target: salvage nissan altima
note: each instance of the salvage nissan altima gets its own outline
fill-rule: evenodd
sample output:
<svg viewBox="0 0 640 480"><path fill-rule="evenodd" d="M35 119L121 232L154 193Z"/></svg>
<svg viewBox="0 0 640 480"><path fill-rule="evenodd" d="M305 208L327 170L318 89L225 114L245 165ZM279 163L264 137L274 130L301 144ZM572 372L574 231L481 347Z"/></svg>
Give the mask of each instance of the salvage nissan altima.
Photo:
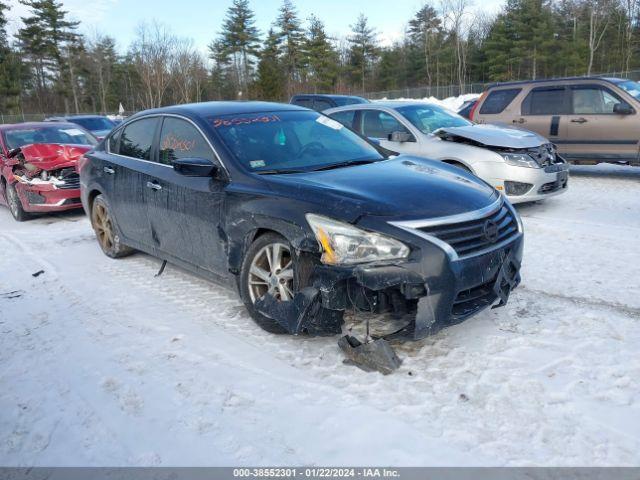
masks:
<svg viewBox="0 0 640 480"><path fill-rule="evenodd" d="M341 331L345 311L364 311L407 320L395 333L399 337L414 339L425 337L436 328L456 323L487 307L504 305L518 283L523 244L522 224L517 213L504 197L478 178L459 169L430 160L407 156L392 156L326 116L297 106L257 102L215 102L162 108L139 113L111 132L103 142L80 161L82 200L104 254L116 258L138 249L208 278L236 287L252 318L264 329L276 333L331 335Z"/></svg>

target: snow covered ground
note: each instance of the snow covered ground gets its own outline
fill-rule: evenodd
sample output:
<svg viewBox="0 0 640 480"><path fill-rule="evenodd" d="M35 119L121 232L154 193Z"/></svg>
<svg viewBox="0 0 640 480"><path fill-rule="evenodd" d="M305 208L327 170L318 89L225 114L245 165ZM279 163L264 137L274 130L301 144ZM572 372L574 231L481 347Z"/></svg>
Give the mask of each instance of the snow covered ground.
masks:
<svg viewBox="0 0 640 480"><path fill-rule="evenodd" d="M102 256L86 218L76 213L44 217L18 225L6 209L0 209L0 465L292 465L640 465L640 205L640 167L574 167L569 193L542 203L519 207L527 229L523 281L506 308L488 311L421 342L397 347L404 362L399 371L387 377L343 365L335 339L275 336L263 332L252 323L235 294L170 266L162 277L154 278L160 261L142 254L115 261Z"/></svg>
<svg viewBox="0 0 640 480"><path fill-rule="evenodd" d="M436 104L446 108L454 112L457 112L465 102L479 98L481 94L466 94L458 96L445 98L446 99L438 99L434 97L416 98L394 98L393 101L409 101L416 102L414 101ZM386 100L385 98L380 100Z"/></svg>

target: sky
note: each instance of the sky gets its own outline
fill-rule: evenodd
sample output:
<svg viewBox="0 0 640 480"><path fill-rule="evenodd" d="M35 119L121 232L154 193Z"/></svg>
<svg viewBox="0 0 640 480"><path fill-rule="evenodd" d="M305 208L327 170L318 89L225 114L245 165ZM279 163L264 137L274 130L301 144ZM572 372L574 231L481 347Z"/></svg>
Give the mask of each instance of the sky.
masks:
<svg viewBox="0 0 640 480"><path fill-rule="evenodd" d="M90 36L98 32L116 38L119 50L125 51L135 35L136 27L143 22L157 21L169 27L172 32L181 37L192 38L199 49L206 53L208 43L218 34L227 9L233 0L61 0L70 18L81 22L80 31ZM408 21L425 2L421 0L293 0L301 19L306 19L313 13L325 23L327 32L334 37L344 37L349 34L350 28L360 13L364 13L369 19L371 25L377 29L381 43L387 46L400 37ZM277 16L282 0L250 0L250 4L256 15L256 25L264 35ZM20 17L28 15L28 8L20 4L18 0L8 0L13 9L10 13L10 34L20 27ZM498 12L505 0L476 0L472 8L492 13ZM433 0L432 4L437 5L440 0Z"/></svg>

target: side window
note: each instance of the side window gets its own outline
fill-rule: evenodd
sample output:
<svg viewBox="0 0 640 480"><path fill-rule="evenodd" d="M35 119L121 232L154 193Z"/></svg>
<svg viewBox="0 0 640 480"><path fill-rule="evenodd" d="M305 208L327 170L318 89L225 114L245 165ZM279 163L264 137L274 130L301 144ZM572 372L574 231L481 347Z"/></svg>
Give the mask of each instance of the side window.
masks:
<svg viewBox="0 0 640 480"><path fill-rule="evenodd" d="M330 101L323 99L316 98L314 101L314 109L317 111L323 111L327 109L332 108L335 106Z"/></svg>
<svg viewBox="0 0 640 480"><path fill-rule="evenodd" d="M313 103L311 98L295 98L292 103L299 106L306 108L312 109L313 108L312 103Z"/></svg>
<svg viewBox="0 0 640 480"><path fill-rule="evenodd" d="M567 113L565 98L565 91L564 87L543 87L533 89L522 104L522 115L558 115Z"/></svg>
<svg viewBox="0 0 640 480"><path fill-rule="evenodd" d="M385 112L376 110L362 110L362 132L365 136L374 138L387 139L390 134L396 131L405 132L409 131L397 120L391 115Z"/></svg>
<svg viewBox="0 0 640 480"><path fill-rule="evenodd" d="M572 110L573 114L612 114L615 104L623 102L618 97L600 86L592 85L584 86L573 86L571 90L572 104Z"/></svg>
<svg viewBox="0 0 640 480"><path fill-rule="evenodd" d="M159 159L160 163L170 165L174 160L182 158L204 158L215 162L215 156L208 143L200 133L193 125L186 121L181 119L170 117L166 117L163 122L160 138L159 155Z"/></svg>
<svg viewBox="0 0 640 480"><path fill-rule="evenodd" d="M110 136L108 142L108 151L111 153L117 153L118 151L118 141L119 141L122 130L119 130Z"/></svg>
<svg viewBox="0 0 640 480"><path fill-rule="evenodd" d="M153 141L159 119L154 117L135 121L125 127L121 135L119 150L119 154L130 157L145 160L150 160Z"/></svg>
<svg viewBox="0 0 640 480"><path fill-rule="evenodd" d="M480 108L480 114L501 114L521 91L521 89L508 89L494 90L490 92Z"/></svg>
<svg viewBox="0 0 640 480"><path fill-rule="evenodd" d="M347 127L353 129L354 127L354 123L355 111L341 111L330 114L329 116Z"/></svg>

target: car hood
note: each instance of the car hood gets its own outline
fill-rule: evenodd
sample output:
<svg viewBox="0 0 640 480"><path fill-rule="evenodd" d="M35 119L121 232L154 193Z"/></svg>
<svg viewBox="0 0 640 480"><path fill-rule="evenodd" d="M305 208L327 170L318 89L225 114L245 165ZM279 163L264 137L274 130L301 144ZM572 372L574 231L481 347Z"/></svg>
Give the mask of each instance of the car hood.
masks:
<svg viewBox="0 0 640 480"><path fill-rule="evenodd" d="M483 208L495 201L497 192L481 180L457 168L434 161L411 156L401 156L370 164L305 173L270 176L272 187L284 195L318 205L319 211L353 223L360 217L367 215L392 217L396 219L421 218L431 218L458 214Z"/></svg>
<svg viewBox="0 0 640 480"><path fill-rule="evenodd" d="M470 126L442 128L433 133L445 140L453 141L468 140L485 146L501 148L524 149L537 147L550 141L534 132L499 126L495 125L478 124Z"/></svg>
<svg viewBox="0 0 640 480"><path fill-rule="evenodd" d="M12 155L12 158L20 159L31 174L36 174L41 171L47 171L76 166L80 157L92 148L92 146L84 145L37 144L33 144L23 146Z"/></svg>

